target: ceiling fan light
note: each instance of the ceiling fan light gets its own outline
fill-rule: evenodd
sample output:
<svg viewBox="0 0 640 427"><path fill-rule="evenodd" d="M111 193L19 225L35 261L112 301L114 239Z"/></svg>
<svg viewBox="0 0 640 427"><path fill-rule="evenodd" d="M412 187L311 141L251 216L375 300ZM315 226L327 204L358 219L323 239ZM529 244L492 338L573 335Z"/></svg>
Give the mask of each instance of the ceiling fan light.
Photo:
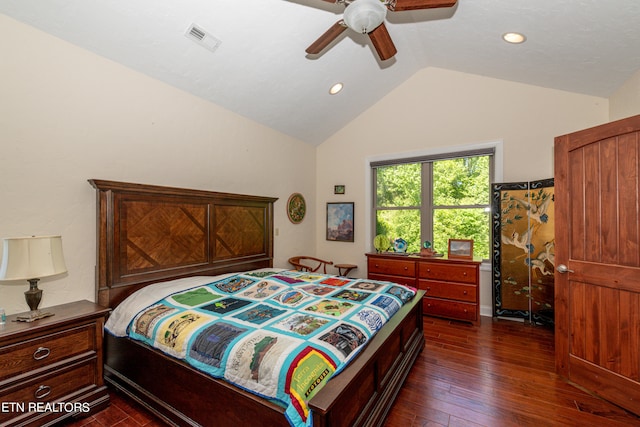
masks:
<svg viewBox="0 0 640 427"><path fill-rule="evenodd" d="M344 20L347 26L356 32L364 34L372 31L385 21L387 9L383 2L376 0L356 0L347 7L346 8L344 14Z"/></svg>

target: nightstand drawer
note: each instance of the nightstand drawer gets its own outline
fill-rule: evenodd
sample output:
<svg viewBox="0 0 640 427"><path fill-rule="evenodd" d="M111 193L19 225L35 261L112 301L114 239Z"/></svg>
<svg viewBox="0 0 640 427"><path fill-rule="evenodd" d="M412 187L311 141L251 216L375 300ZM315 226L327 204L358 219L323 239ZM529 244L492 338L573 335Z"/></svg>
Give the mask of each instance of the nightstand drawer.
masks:
<svg viewBox="0 0 640 427"><path fill-rule="evenodd" d="M380 274L402 276L406 276L414 278L416 270L415 267L416 263L413 261L398 259L399 260L391 259L375 259L369 258L368 263L368 272L371 274Z"/></svg>
<svg viewBox="0 0 640 427"><path fill-rule="evenodd" d="M0 423L21 414L29 410L28 403L49 402L59 400L80 390L86 390L91 386L95 387L97 374L96 369L96 358L94 357L74 364L13 385L4 389L0 393L0 402L12 402L17 409L23 409L18 406L24 404L24 411L20 410L16 412L0 412Z"/></svg>
<svg viewBox="0 0 640 427"><path fill-rule="evenodd" d="M96 342L95 332L96 328L95 324L89 324L60 332L42 336L22 343L0 347L0 381L15 375L32 371L84 352L95 350Z"/></svg>
<svg viewBox="0 0 640 427"><path fill-rule="evenodd" d="M435 297L470 302L475 303L477 295L477 285L446 282L421 280L419 282L419 288L426 290L426 297Z"/></svg>
<svg viewBox="0 0 640 427"><path fill-rule="evenodd" d="M419 277L425 279L429 279L450 281L468 283L477 283L477 265L458 265L451 263L422 263L419 267Z"/></svg>

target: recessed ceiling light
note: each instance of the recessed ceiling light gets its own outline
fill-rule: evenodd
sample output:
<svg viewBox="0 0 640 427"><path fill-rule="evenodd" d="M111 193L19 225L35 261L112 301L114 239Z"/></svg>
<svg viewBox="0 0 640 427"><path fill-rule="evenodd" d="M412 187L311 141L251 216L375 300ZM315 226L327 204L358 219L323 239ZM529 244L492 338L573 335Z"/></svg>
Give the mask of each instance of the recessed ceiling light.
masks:
<svg viewBox="0 0 640 427"><path fill-rule="evenodd" d="M514 32L508 32L504 34L503 33L502 37L506 42L514 44L518 44L522 43L527 40L526 39L526 38L523 34Z"/></svg>
<svg viewBox="0 0 640 427"><path fill-rule="evenodd" d="M334 95L340 92L343 88L343 84L341 83L336 83L329 89L329 93L332 95Z"/></svg>

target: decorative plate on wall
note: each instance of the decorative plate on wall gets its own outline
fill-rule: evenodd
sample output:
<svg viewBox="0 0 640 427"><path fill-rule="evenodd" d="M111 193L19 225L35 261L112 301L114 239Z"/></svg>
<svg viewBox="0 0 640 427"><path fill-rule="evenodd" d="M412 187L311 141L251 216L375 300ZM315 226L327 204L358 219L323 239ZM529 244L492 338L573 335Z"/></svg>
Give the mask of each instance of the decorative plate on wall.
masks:
<svg viewBox="0 0 640 427"><path fill-rule="evenodd" d="M302 222L306 213L306 203L304 197L299 193L293 193L289 198L287 204L287 214L290 221L295 224Z"/></svg>

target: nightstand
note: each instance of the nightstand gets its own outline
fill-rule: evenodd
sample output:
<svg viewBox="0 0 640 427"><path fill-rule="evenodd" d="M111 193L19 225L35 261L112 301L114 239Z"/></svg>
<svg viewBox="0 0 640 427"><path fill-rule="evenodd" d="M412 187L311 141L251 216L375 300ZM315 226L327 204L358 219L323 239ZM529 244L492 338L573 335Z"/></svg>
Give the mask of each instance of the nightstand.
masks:
<svg viewBox="0 0 640 427"><path fill-rule="evenodd" d="M8 315L6 325L0 325L0 426L47 426L66 418L85 415L106 408L109 403L109 395L103 381L103 360L102 349L104 320L109 310L88 301L80 301L46 308L55 315L29 323L14 322L18 315Z"/></svg>

